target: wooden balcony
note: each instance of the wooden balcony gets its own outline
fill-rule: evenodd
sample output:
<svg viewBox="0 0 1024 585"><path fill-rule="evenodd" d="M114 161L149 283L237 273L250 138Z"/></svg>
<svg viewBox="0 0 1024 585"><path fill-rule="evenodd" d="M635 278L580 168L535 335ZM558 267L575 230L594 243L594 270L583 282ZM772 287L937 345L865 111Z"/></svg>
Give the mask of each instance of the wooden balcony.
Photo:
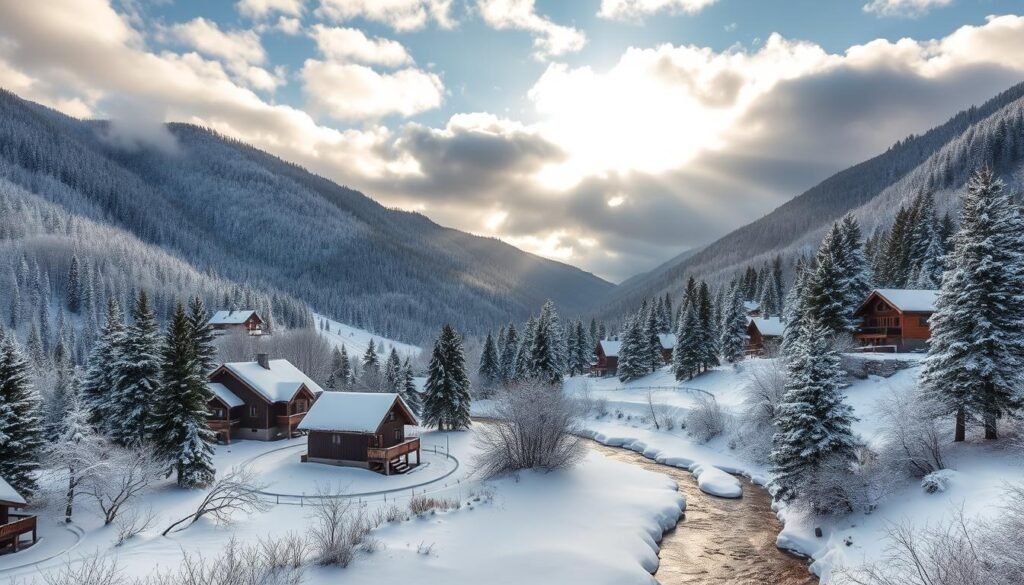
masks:
<svg viewBox="0 0 1024 585"><path fill-rule="evenodd" d="M897 337L902 335L902 328L900 327L872 326L861 326L856 331L856 335L864 337Z"/></svg>
<svg viewBox="0 0 1024 585"><path fill-rule="evenodd" d="M287 415L280 415L276 416L276 422L277 426L289 426L292 428L296 427L303 419L307 413L304 412Z"/></svg>
<svg viewBox="0 0 1024 585"><path fill-rule="evenodd" d="M209 428L214 431L229 431L240 424L240 419L234 419L229 420L225 419L208 419L207 422Z"/></svg>
<svg viewBox="0 0 1024 585"><path fill-rule="evenodd" d="M415 437L393 446L384 448L378 448L372 447L368 448L367 455L368 460L373 461L389 461L410 453L420 451L420 439Z"/></svg>
<svg viewBox="0 0 1024 585"><path fill-rule="evenodd" d="M6 547L8 544L12 544L15 552L19 551L21 545L20 536L28 533L32 533L32 543L35 544L37 540L37 531L36 516L30 515L14 514L10 514L11 521L6 524L0 526L0 548Z"/></svg>

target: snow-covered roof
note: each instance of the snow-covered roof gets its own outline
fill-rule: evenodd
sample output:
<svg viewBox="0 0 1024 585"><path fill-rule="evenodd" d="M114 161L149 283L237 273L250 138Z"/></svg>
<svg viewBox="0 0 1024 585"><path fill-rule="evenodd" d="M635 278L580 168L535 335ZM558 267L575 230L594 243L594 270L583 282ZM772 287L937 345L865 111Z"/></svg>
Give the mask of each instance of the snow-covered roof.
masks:
<svg viewBox="0 0 1024 585"><path fill-rule="evenodd" d="M238 407L244 405L244 402L233 393L225 386L219 383L208 383L208 386L215 396L230 408Z"/></svg>
<svg viewBox="0 0 1024 585"><path fill-rule="evenodd" d="M676 338L675 334L659 334L659 340L663 349L673 349L676 343Z"/></svg>
<svg viewBox="0 0 1024 585"><path fill-rule="evenodd" d="M748 312L756 311L760 309L760 305L758 302L750 301L744 301L743 303L744 309Z"/></svg>
<svg viewBox="0 0 1024 585"><path fill-rule="evenodd" d="M876 289L872 292L876 293L883 298L896 309L902 312L933 312L936 310L935 306L939 291L926 289Z"/></svg>
<svg viewBox="0 0 1024 585"><path fill-rule="evenodd" d="M3 477L0 477L0 501L6 504L20 507L28 504L26 501Z"/></svg>
<svg viewBox="0 0 1024 585"><path fill-rule="evenodd" d="M783 336L785 324L779 317L753 317L749 319L757 328L761 335L769 337L774 336Z"/></svg>
<svg viewBox="0 0 1024 585"><path fill-rule="evenodd" d="M210 320L208 324L215 325L221 325L242 324L246 322L250 317L256 313L254 310L236 310L234 311L226 310L216 312Z"/></svg>
<svg viewBox="0 0 1024 585"><path fill-rule="evenodd" d="M602 340L599 342L603 352L606 357L618 357L619 351L621 346L621 342L619 341Z"/></svg>
<svg viewBox="0 0 1024 585"><path fill-rule="evenodd" d="M393 393L328 392L321 395L313 405L298 426L298 430L312 430L346 432L374 433L397 400L417 425L416 418L398 394Z"/></svg>
<svg viewBox="0 0 1024 585"><path fill-rule="evenodd" d="M222 367L229 371L260 394L270 402L286 402L291 400L304 384L313 394L319 394L323 392L322 388L287 360L283 359L277 359L268 361L269 369L262 367L257 361L225 363Z"/></svg>

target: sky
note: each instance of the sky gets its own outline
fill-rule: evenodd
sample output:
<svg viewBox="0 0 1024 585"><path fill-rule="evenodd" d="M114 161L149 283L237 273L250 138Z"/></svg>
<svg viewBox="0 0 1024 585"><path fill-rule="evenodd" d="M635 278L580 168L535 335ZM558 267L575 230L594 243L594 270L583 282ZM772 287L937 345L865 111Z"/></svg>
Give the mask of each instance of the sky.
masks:
<svg viewBox="0 0 1024 585"><path fill-rule="evenodd" d="M687 249L701 246L759 217L837 171L879 153L904 136L926 130L1024 79L1024 0L48 0L44 2L0 1L0 86L79 118L112 118L131 143L160 147L173 138L159 124L170 121L201 124L297 163L393 207L418 211L443 225L505 241L530 252L573 264L614 282L650 269Z"/></svg>

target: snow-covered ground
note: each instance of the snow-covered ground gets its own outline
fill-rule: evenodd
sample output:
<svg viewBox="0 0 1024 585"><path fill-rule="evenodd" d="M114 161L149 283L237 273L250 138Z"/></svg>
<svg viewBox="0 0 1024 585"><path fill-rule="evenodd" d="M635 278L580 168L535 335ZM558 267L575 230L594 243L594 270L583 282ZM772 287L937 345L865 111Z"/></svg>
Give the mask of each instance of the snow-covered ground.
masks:
<svg viewBox="0 0 1024 585"><path fill-rule="evenodd" d="M449 449L459 466L440 455L424 455L430 465L415 473L388 478L362 470L298 462L303 439L273 442L242 441L218 448L214 459L220 471L239 465L253 468L270 485L266 490L311 495L323 489L332 493L362 493L356 500L370 510L393 504L406 508L413 491L462 502L460 509L382 525L371 534L383 546L374 553L364 553L347 569L309 567L305 582L314 585L341 582L361 583L384 578L400 582L471 584L479 583L650 584L658 562L656 543L665 530L674 526L685 505L672 479L591 453L573 470L545 474L532 472L484 483L470 475L475 450L474 431L459 433L420 432L425 451ZM40 517L40 543L18 554L0 556L0 582L13 577L29 577L93 553L114 555L125 573L139 575L180 564L183 552L214 557L232 537L243 543L308 531L311 521L310 499L284 498L266 512L237 518L228 526L202 520L188 529L163 538L159 533L171 522L190 513L204 494L201 490L184 491L167 481L145 497L140 506L151 507L157 515L152 528L119 547L112 546L117 534L113 526L105 527L84 499L75 513L74 533L61 525L58 505ZM402 487L431 480L435 482L413 488ZM21 566L45 558L40 566Z"/></svg>
<svg viewBox="0 0 1024 585"><path fill-rule="evenodd" d="M422 351L420 347L391 340L358 328L335 321L323 315L314 314L314 323L321 335L334 346L339 348L344 345L349 356L359 356L363 355L372 339L379 354L385 355L390 352L391 348L395 348L402 357L414 358ZM329 331L320 329L321 320L327 320Z"/></svg>
<svg viewBox="0 0 1024 585"><path fill-rule="evenodd" d="M1005 440L993 445L975 441L947 447L946 463L953 470L947 491L927 495L915 479L903 480L872 514L856 514L841 518L812 520L785 506L776 510L786 526L778 539L779 545L813 557L812 569L826 584L833 569L882 559L885 551L887 529L896 522L922 527L937 524L962 508L968 518L978 519L997 514L1006 482L1024 482L1024 462L1015 446ZM654 429L648 395L662 415L681 421L696 404L701 390L712 394L726 413L736 414L743 408L744 388L752 369L769 365L765 359L744 361L739 367L725 366L691 380L677 384L668 368L624 384L613 378L576 377L566 380L566 392L584 397L607 413L590 415L583 423L587 433L603 443L624 446L664 463L705 473L710 467L747 476L761 485L771 479L766 461L752 461L731 446L727 437L721 436L702 445L677 426L674 430ZM858 419L853 430L871 446L879 443L878 403L894 392L902 392L915 386L921 366L914 366L886 378L874 376L852 382L845 394ZM899 359L912 362L921 360L921 354L871 354L871 359ZM704 492L728 491L729 483L722 483L716 473ZM823 528L823 538L814 537L814 528Z"/></svg>

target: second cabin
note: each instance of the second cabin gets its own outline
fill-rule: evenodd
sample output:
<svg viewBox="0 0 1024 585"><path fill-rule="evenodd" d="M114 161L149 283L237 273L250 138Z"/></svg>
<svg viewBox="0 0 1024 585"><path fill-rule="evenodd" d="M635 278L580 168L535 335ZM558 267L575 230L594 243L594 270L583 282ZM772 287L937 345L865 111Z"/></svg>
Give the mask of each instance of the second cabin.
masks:
<svg viewBox="0 0 1024 585"><path fill-rule="evenodd" d="M856 315L862 322L853 335L862 346L882 347L900 352L921 351L927 348L927 342L930 336L929 318L935 311L935 305L939 291L933 290L888 289L874 289L856 311Z"/></svg>

